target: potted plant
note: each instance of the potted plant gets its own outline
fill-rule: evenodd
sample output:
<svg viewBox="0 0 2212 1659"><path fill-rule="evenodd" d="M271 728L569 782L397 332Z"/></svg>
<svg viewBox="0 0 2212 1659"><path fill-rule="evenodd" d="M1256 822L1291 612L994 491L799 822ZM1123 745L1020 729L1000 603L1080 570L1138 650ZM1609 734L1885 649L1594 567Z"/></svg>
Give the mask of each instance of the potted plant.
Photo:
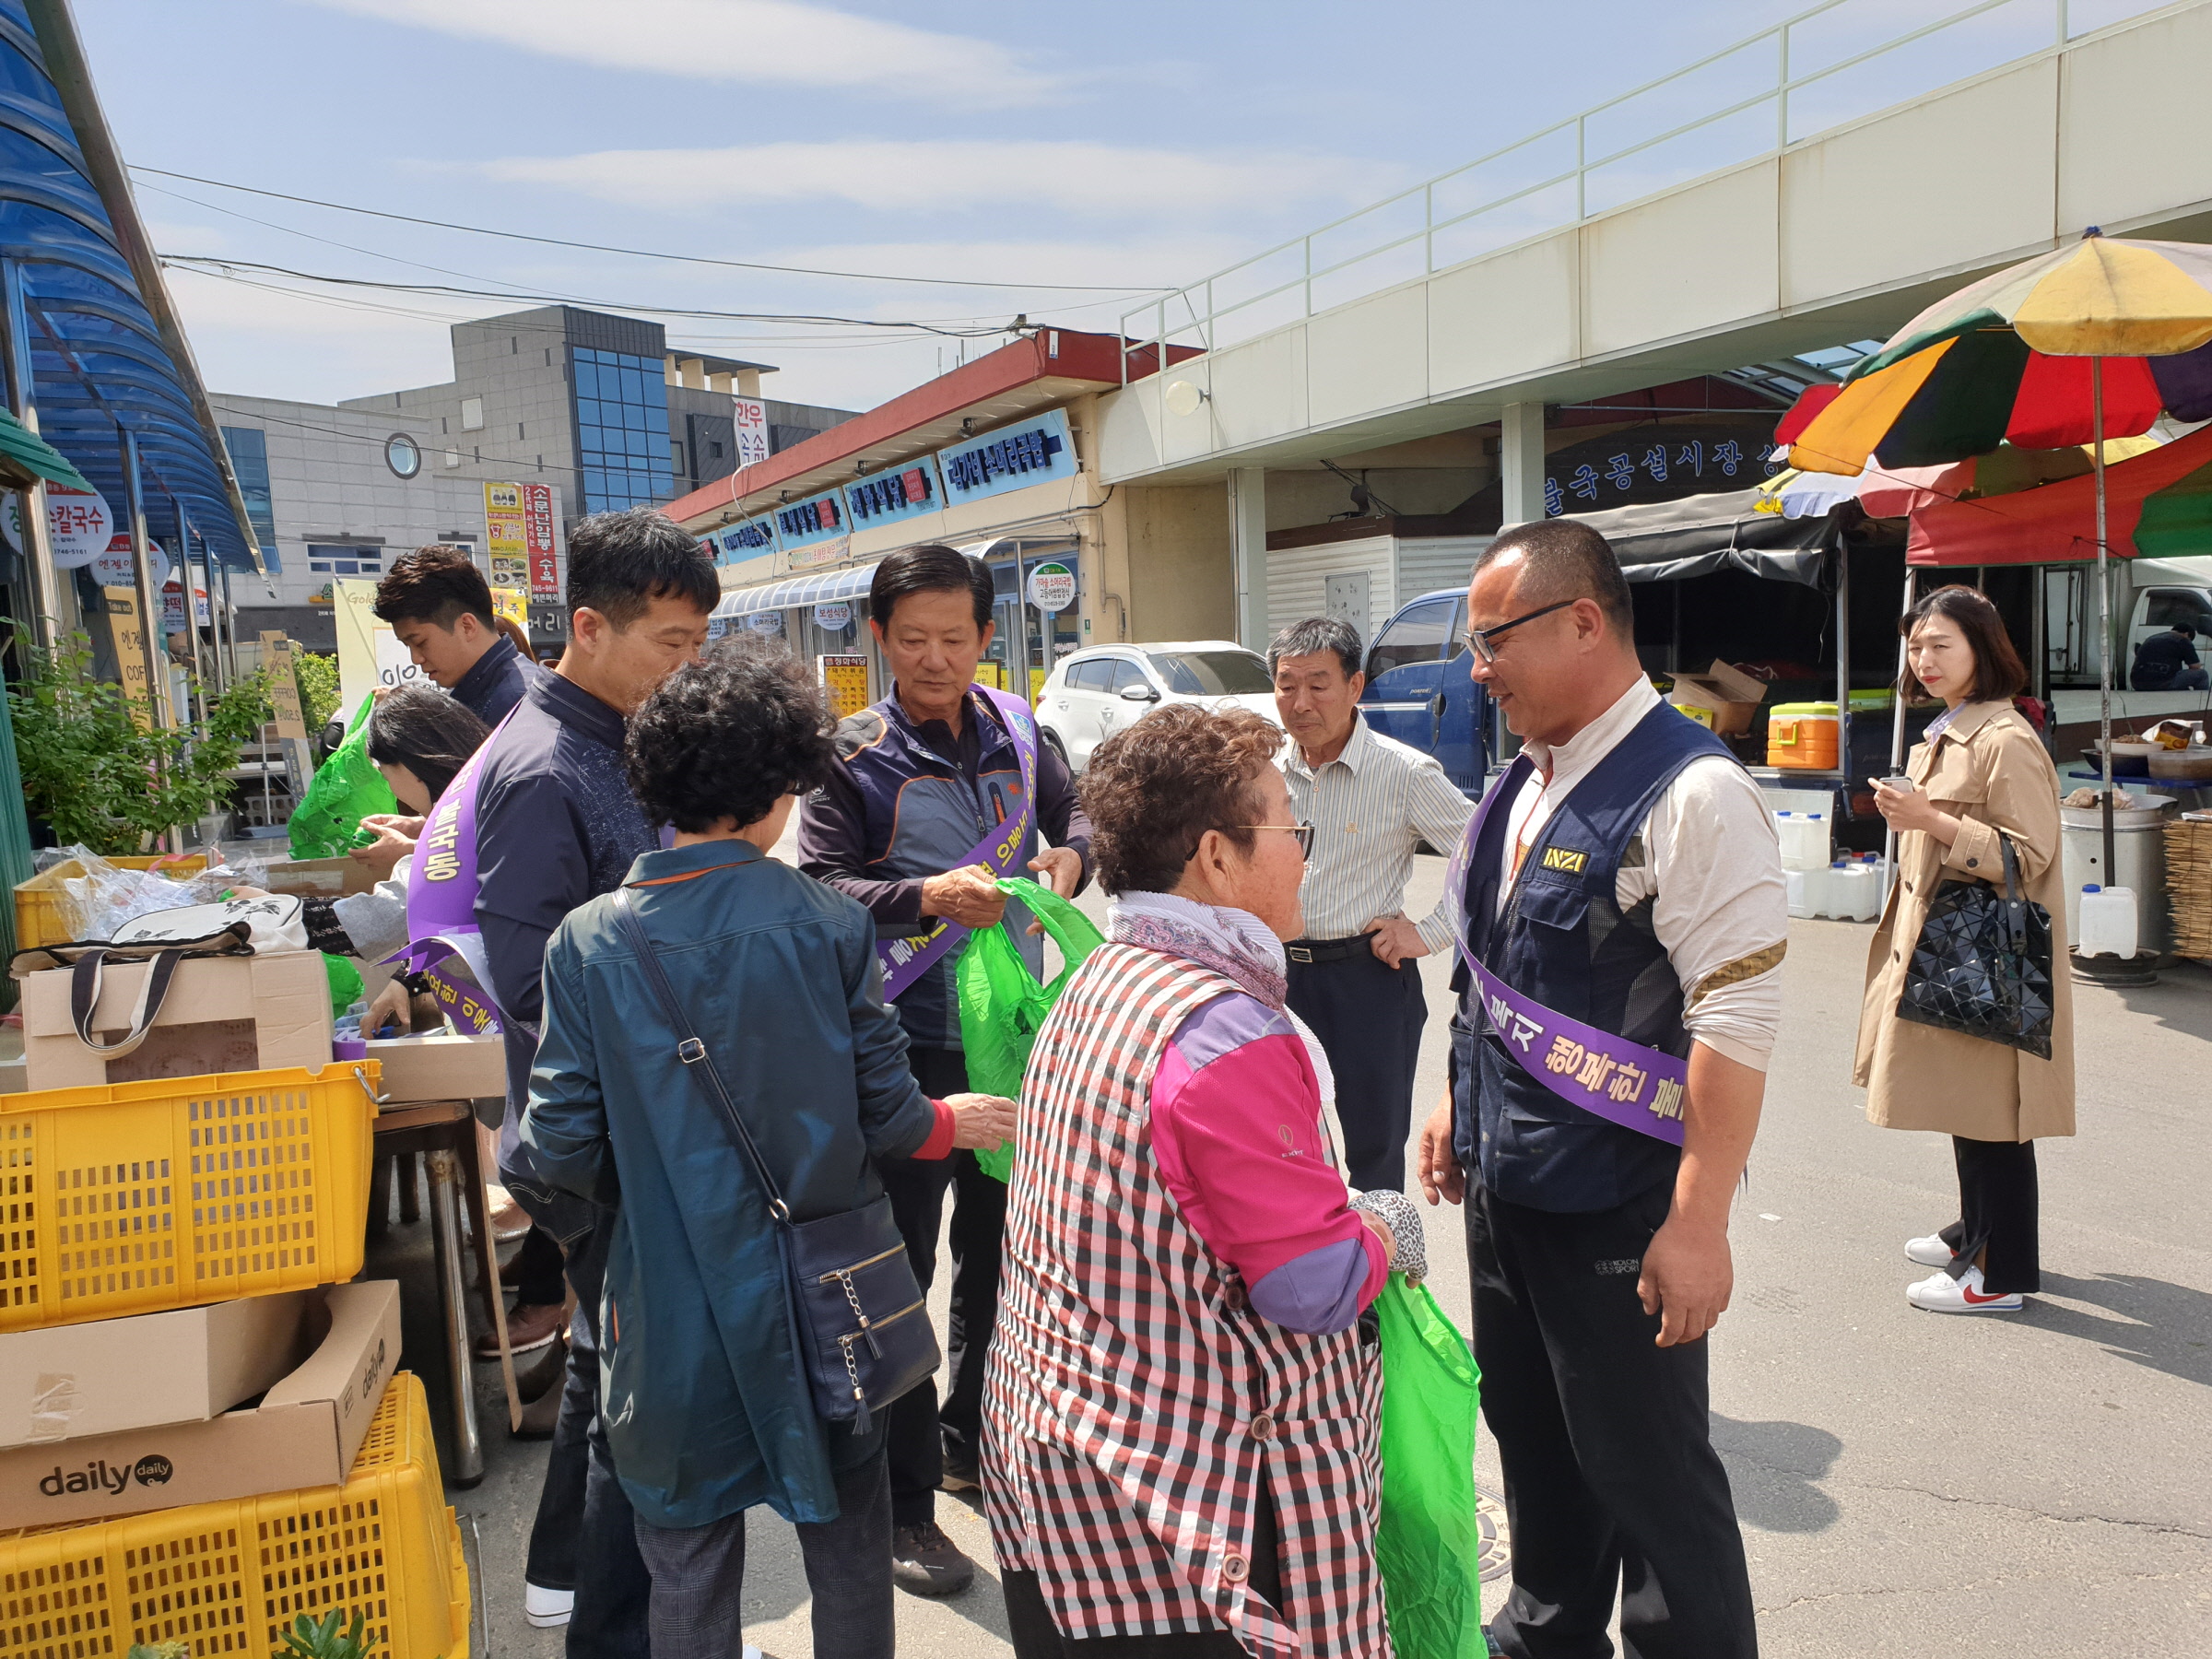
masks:
<svg viewBox="0 0 2212 1659"><path fill-rule="evenodd" d="M62 844L81 844L108 855L137 853L173 828L195 823L229 801L241 748L273 715L261 676L241 679L207 705L204 724L171 729L143 727L119 686L92 677L90 639L78 632L52 653L21 646L28 673L7 693L27 807Z"/></svg>

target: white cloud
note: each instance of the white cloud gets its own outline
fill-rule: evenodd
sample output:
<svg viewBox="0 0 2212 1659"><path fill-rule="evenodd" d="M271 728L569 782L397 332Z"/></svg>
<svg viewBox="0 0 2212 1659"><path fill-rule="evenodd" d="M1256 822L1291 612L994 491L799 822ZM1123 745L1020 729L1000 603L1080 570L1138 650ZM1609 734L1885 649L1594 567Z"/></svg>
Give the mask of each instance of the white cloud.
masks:
<svg viewBox="0 0 2212 1659"><path fill-rule="evenodd" d="M307 0L324 7L604 67L735 84L773 83L857 90L971 107L1035 104L1059 89L1062 80L996 41L939 32L793 0L629 0L611 9L601 0Z"/></svg>
<svg viewBox="0 0 2212 1659"><path fill-rule="evenodd" d="M1356 203L1385 194L1403 172L1390 162L1290 153L1204 154L1077 141L844 139L705 149L610 150L567 157L512 158L460 165L498 182L546 184L622 205L695 212L714 207L832 200L878 211L922 212L976 206L1046 206L1076 214L1145 217L1245 210L1263 215L1287 203L1324 200Z"/></svg>

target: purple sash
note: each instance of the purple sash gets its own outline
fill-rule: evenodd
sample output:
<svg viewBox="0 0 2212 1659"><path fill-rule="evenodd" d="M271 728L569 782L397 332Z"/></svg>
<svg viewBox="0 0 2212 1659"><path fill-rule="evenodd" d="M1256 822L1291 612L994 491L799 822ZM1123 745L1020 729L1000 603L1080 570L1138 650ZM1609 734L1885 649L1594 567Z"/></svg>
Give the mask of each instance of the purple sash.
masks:
<svg viewBox="0 0 2212 1659"><path fill-rule="evenodd" d="M1688 1078L1686 1061L1562 1015L1512 989L1477 959L1466 943L1466 894L1476 847L1493 806L1504 795L1516 794L1532 770L1524 758L1486 794L1446 874L1445 889L1461 907L1453 941L1474 982L1480 1005L1501 1045L1531 1077L1569 1102L1618 1125L1679 1147L1684 1141L1683 1101Z"/></svg>
<svg viewBox="0 0 2212 1659"><path fill-rule="evenodd" d="M514 713L511 710L449 783L429 813L410 864L406 916L410 945L386 960L400 964L401 973L422 972L446 1012L462 1030L479 1035L499 1031L503 1018L491 993L482 935L473 910L477 892L477 797L481 771Z"/></svg>
<svg viewBox="0 0 2212 1659"><path fill-rule="evenodd" d="M1037 738L1032 710L1019 699L991 688L973 686L1000 716L1014 738L1022 775L1020 812L994 828L953 867L982 864L998 878L1020 874L1021 849L1035 820L1037 773ZM884 981L885 1001L897 998L948 951L967 938L971 929L938 917L925 933L887 940L877 939L877 952Z"/></svg>

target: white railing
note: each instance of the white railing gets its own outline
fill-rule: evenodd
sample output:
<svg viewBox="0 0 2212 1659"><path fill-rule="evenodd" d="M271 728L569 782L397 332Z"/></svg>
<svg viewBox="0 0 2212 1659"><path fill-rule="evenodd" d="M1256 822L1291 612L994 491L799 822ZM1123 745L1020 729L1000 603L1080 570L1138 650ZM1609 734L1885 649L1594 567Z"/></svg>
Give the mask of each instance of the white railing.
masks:
<svg viewBox="0 0 2212 1659"><path fill-rule="evenodd" d="M1900 18L1926 15L1927 0L1829 0L1677 71L1122 315L1124 383L1130 378L1130 357L1185 346L1215 350L1424 275L1539 237L1707 174L1771 156L1844 124L1991 70L2052 55L2088 37L2212 1L2132 5L2129 0L1982 0L1903 27ZM1630 139L1632 130L1654 124L1663 130Z"/></svg>

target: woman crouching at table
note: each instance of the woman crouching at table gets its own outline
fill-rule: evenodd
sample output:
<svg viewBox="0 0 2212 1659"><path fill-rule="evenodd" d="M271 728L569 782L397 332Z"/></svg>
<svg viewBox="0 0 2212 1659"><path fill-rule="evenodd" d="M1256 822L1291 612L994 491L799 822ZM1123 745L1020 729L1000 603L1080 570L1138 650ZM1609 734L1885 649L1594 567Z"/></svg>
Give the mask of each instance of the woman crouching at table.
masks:
<svg viewBox="0 0 2212 1659"><path fill-rule="evenodd" d="M1107 942L1086 959L1040 1034L1027 1075L1008 1205L1002 1299L986 1386L982 1481L1018 1659L1180 1659L1296 1649L1311 1654L1386 1653L1382 1591L1372 1554L1380 1493L1378 1349L1359 1321L1394 1265L1416 1267L1420 1224L1401 1194L1349 1194L1324 1128L1325 1060L1286 1014L1283 940L1298 937L1306 828L1295 823L1275 757L1281 733L1256 714L1171 706L1099 746L1081 784L1099 873L1113 902Z"/></svg>

